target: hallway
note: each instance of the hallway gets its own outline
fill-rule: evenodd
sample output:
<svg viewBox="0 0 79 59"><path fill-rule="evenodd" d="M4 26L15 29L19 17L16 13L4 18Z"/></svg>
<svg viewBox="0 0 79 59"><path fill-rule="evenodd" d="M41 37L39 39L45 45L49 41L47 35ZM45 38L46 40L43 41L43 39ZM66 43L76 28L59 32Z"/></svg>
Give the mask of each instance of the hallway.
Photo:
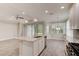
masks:
<svg viewBox="0 0 79 59"><path fill-rule="evenodd" d="M47 42L47 47L43 52L41 55L42 56L65 56L65 44L64 40L58 40L48 39Z"/></svg>

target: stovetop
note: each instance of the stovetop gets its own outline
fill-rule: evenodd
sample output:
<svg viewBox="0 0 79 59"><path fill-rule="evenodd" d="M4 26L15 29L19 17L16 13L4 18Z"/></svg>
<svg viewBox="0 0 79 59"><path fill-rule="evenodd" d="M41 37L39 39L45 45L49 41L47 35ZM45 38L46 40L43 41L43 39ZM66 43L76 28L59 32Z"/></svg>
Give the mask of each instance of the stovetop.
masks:
<svg viewBox="0 0 79 59"><path fill-rule="evenodd" d="M69 43L69 44L72 48L77 56L79 56L79 43Z"/></svg>

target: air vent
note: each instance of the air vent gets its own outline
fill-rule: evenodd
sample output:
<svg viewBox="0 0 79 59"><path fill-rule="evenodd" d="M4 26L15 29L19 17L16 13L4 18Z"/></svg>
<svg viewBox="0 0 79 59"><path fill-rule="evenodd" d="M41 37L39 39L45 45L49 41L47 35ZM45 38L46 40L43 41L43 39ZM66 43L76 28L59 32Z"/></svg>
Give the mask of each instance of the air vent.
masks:
<svg viewBox="0 0 79 59"><path fill-rule="evenodd" d="M51 12L47 14L51 15L55 14Z"/></svg>

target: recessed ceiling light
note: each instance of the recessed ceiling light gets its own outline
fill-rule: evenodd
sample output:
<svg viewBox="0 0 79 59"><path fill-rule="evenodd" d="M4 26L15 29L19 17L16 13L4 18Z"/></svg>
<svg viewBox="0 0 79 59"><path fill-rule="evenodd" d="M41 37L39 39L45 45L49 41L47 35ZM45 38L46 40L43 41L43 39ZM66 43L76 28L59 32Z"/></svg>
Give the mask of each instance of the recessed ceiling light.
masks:
<svg viewBox="0 0 79 59"><path fill-rule="evenodd" d="M27 19L26 21L25 19L25 23L28 23Z"/></svg>
<svg viewBox="0 0 79 59"><path fill-rule="evenodd" d="M45 10L45 13L48 13L48 10Z"/></svg>
<svg viewBox="0 0 79 59"><path fill-rule="evenodd" d="M35 22L39 21L35 18L34 21Z"/></svg>
<svg viewBox="0 0 79 59"><path fill-rule="evenodd" d="M23 16L25 13L26 12L22 12Z"/></svg>
<svg viewBox="0 0 79 59"><path fill-rule="evenodd" d="M62 6L59 8L63 9L66 7Z"/></svg>

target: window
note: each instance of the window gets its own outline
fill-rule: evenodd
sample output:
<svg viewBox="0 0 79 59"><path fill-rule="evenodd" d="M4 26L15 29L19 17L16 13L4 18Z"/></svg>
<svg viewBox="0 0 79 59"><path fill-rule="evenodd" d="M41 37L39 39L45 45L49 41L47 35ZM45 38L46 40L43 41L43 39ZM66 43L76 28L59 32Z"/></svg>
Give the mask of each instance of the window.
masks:
<svg viewBox="0 0 79 59"><path fill-rule="evenodd" d="M53 35L57 34L55 35L59 34L57 35L61 34L65 34L65 23L51 23L49 29L50 34L52 35L55 34Z"/></svg>
<svg viewBox="0 0 79 59"><path fill-rule="evenodd" d="M35 24L35 36L42 36L44 33L44 24L42 23L37 23L39 24Z"/></svg>

